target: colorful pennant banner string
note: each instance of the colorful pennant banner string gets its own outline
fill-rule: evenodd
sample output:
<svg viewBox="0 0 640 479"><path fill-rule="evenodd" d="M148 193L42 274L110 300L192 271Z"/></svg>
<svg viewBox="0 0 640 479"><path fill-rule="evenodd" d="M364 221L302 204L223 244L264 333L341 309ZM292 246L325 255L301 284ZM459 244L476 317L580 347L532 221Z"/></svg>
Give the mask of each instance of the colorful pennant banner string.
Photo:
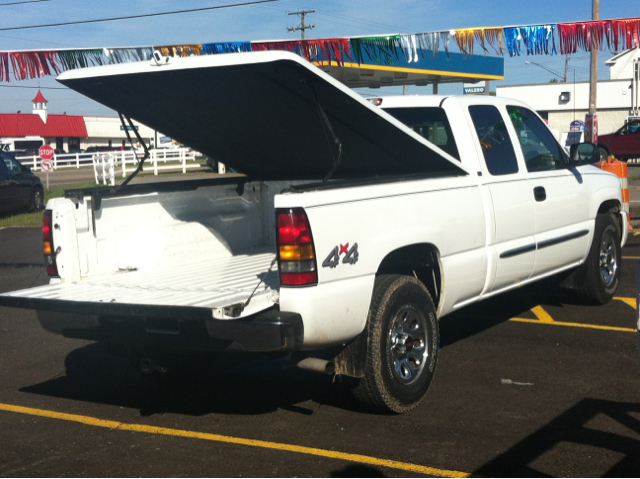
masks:
<svg viewBox="0 0 640 479"><path fill-rule="evenodd" d="M159 50L164 56L179 57L185 57L193 55L197 56L201 54L201 44L191 44L187 45L180 45L162 46L158 46L154 47L155 50Z"/></svg>
<svg viewBox="0 0 640 479"><path fill-rule="evenodd" d="M592 48L607 49L615 52L640 47L640 18L525 26L459 29L448 31L369 37L266 42L232 42L200 44L168 45L156 47L166 56L181 57L195 55L233 53L253 51L280 50L291 51L314 63L322 65L333 62L341 66L348 60L360 64L370 62L389 65L403 57L407 63L415 63L426 56L436 59L441 47L450 59L449 42L452 38L465 57L473 55L476 44L487 54L490 48L498 55L503 55L503 39L510 57L519 56L525 51L527 55L549 55L574 53L581 49L589 52ZM151 60L154 46L127 48L109 48L45 51L0 52L0 81L7 82L12 78L22 80L57 74L67 70L99 65Z"/></svg>
<svg viewBox="0 0 640 479"><path fill-rule="evenodd" d="M640 18L631 18L633 19L610 20L570 23L562 23L557 25L560 45L560 52L564 54L575 53L580 49L587 51L594 49L604 50L606 45L609 50L616 51L640 47Z"/></svg>
<svg viewBox="0 0 640 479"><path fill-rule="evenodd" d="M103 49L103 54L108 58L110 63L124 63L140 61L146 61L150 60L153 53L153 47L139 47L137 48L107 48Z"/></svg>
<svg viewBox="0 0 640 479"><path fill-rule="evenodd" d="M420 57L424 58L426 52L431 59L436 59L439 51L440 43L444 44L444 49L448 59L450 56L448 46L450 36L448 32L433 32L430 33L404 34L400 35L400 43L404 52L406 59L408 63L417 62Z"/></svg>
<svg viewBox="0 0 640 479"><path fill-rule="evenodd" d="M91 66L103 65L109 62L105 62L104 53L104 49L95 49L97 50L71 51L67 50L57 52L57 59L62 66L61 70L64 71L79 68L84 68Z"/></svg>
<svg viewBox="0 0 640 479"><path fill-rule="evenodd" d="M556 25L537 25L535 26L516 27L504 28L503 31L508 52L511 57L522 55L521 44L525 46L527 55L553 55L557 54L554 31L556 30Z"/></svg>
<svg viewBox="0 0 640 479"><path fill-rule="evenodd" d="M474 52L474 45L476 40L485 53L489 52L486 47L487 43L498 55L503 55L502 48L502 27L492 27L490 28L482 28L462 29L454 30L451 33L460 51L466 56L471 56Z"/></svg>
<svg viewBox="0 0 640 479"><path fill-rule="evenodd" d="M319 40L306 40L292 41L270 42L251 42L252 51L284 50L292 52L304 57L307 61L323 65L326 63L336 62L338 66L344 65L345 57L352 61L351 52L352 45L348 39L323 39Z"/></svg>
<svg viewBox="0 0 640 479"><path fill-rule="evenodd" d="M614 51L636 48L640 47L640 18L632 18L634 19L612 20L611 23L611 40L615 45L608 45L611 50L613 46Z"/></svg>
<svg viewBox="0 0 640 479"><path fill-rule="evenodd" d="M351 39L351 46L355 61L359 64L364 63L365 55L378 64L392 64L394 59L399 60L398 50L402 47L399 34L393 36L365 37L355 38Z"/></svg>
<svg viewBox="0 0 640 479"><path fill-rule="evenodd" d="M47 52L39 51L37 52L15 53L9 53L11 64L16 80L22 80L60 73L63 70L57 66L57 53L53 51Z"/></svg>
<svg viewBox="0 0 640 479"><path fill-rule="evenodd" d="M201 54L218 54L229 53L250 52L252 51L251 42L227 42L225 43L215 43L203 44L201 50Z"/></svg>

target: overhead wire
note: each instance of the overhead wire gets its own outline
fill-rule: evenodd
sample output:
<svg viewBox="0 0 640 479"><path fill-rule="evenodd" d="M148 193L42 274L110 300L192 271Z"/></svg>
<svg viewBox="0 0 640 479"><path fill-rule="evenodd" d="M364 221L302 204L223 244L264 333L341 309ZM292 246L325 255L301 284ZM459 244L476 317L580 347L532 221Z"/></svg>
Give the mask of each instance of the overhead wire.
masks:
<svg viewBox="0 0 640 479"><path fill-rule="evenodd" d="M253 5L259 4L276 2L281 0L254 0L254 1L206 7L165 12L162 12L107 18L75 21L36 25L30 25L15 27L8 27L0 28L0 31L20 30L42 28L65 26L94 23L115 21L162 16L196 12Z"/></svg>
<svg viewBox="0 0 640 479"><path fill-rule="evenodd" d="M7 6L24 4L33 3L37 3L41 2L50 1L51 0L22 0L24 1L20 1L8 3L0 3L0 6Z"/></svg>

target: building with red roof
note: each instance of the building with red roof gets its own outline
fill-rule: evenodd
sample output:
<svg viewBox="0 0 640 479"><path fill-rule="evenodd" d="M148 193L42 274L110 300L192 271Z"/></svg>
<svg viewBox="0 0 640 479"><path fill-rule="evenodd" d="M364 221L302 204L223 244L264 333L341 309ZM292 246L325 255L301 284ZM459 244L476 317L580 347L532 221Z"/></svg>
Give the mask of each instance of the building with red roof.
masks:
<svg viewBox="0 0 640 479"><path fill-rule="evenodd" d="M107 146L111 147L128 145L126 133L118 117L107 117L77 116L62 114L48 114L47 101L39 89L36 97L32 100L33 110L31 114L23 113L0 113L0 139L3 148L8 150L35 149L44 144L50 145L55 149L69 152L90 146ZM157 133L144 125L134 122L136 129L147 145L155 144L157 140ZM131 136L137 142L135 135Z"/></svg>

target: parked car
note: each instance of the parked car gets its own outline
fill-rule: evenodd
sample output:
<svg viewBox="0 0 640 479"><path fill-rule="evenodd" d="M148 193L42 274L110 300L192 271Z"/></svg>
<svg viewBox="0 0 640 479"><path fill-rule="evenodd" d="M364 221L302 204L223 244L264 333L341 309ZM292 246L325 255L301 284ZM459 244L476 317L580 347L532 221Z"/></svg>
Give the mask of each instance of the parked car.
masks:
<svg viewBox="0 0 640 479"><path fill-rule="evenodd" d="M0 162L0 214L7 214L29 209L33 211L41 211L43 208L43 203L44 191L42 183L39 177L32 173L29 167L23 165L18 161L8 152L0 152L1 161Z"/></svg>
<svg viewBox="0 0 640 479"><path fill-rule="evenodd" d="M614 133L606 135L599 135L598 140L598 146L600 151L601 159L606 160L609 155L613 155L617 160L626 161L633 158L640 158L640 120L634 120L626 123L624 126Z"/></svg>

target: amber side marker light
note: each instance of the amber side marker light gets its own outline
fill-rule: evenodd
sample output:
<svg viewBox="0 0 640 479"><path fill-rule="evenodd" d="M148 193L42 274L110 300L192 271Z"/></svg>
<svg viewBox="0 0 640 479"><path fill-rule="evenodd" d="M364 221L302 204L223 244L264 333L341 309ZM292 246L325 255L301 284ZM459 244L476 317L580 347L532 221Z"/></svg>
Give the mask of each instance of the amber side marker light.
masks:
<svg viewBox="0 0 640 479"><path fill-rule="evenodd" d="M295 208L291 209L280 209L276 210L277 228L278 257L280 276L280 284L286 286L308 286L317 284L317 267L310 226L307 216L302 208Z"/></svg>

